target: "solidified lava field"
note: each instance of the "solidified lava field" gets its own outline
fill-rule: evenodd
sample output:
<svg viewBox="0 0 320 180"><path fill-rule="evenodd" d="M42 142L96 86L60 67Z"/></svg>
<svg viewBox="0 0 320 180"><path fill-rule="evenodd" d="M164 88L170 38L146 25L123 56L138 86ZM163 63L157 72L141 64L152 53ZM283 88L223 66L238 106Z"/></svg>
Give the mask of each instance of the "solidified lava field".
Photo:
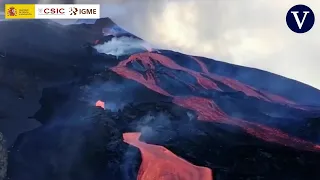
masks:
<svg viewBox="0 0 320 180"><path fill-rule="evenodd" d="M48 21L14 21L0 22L0 30L7 35L0 38L0 130L7 141L4 145L8 150L7 179L14 180L176 180L315 180L320 179L320 141L320 91L305 84L264 71L225 63L211 59L183 54L168 50L154 49L141 39L120 28L107 18L97 20L94 24L77 24L65 26Z"/></svg>

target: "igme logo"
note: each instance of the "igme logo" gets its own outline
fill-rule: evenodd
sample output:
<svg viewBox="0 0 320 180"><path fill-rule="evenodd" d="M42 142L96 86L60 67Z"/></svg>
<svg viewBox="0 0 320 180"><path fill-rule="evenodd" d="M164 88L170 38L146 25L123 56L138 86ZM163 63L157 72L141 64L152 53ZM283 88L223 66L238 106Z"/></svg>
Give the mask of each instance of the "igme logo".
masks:
<svg viewBox="0 0 320 180"><path fill-rule="evenodd" d="M304 33L308 31L313 27L315 20L315 16L313 12L308 6L304 5L295 5L288 11L286 17L286 21L288 26L293 32L300 33Z"/></svg>
<svg viewBox="0 0 320 180"><path fill-rule="evenodd" d="M93 14L97 14L97 9L95 8L85 8L83 9L74 7L70 7L69 11L70 15L74 15L81 14L86 15Z"/></svg>

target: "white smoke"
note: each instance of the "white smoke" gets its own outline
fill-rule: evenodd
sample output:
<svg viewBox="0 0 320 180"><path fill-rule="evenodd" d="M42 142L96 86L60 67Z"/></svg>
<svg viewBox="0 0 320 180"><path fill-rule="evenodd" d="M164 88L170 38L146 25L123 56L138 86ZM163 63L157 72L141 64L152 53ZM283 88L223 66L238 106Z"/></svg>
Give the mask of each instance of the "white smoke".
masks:
<svg viewBox="0 0 320 180"><path fill-rule="evenodd" d="M111 41L106 42L103 44L99 44L93 47L100 53L103 53L109 55L118 56L129 55L137 52L144 51L145 51L145 48L143 46L144 42L141 40L129 37L123 37L117 38L115 37L110 40Z"/></svg>
<svg viewBox="0 0 320 180"><path fill-rule="evenodd" d="M310 32L303 34L298 34L291 32L287 26L285 20L287 11L294 5L302 3L307 5L312 8L316 16L320 9L320 1L314 0L285 0L277 2L266 0L243 0L239 1L235 0L226 1L204 0L132 0L74 0L73 3L99 3L104 4L101 13L102 17L109 17L113 20L120 26L143 39L164 49L170 49L184 53L208 57L213 58L235 64L261 69L285 76L312 85L320 90L320 81L318 68L320 64L320 54L317 49L320 46L319 25L316 20L314 27ZM37 0L5 0L2 2L15 2L25 3ZM40 3L61 3L64 1L58 0L40 0ZM66 23L65 19L60 23ZM65 4L70 1L64 0Z"/></svg>
<svg viewBox="0 0 320 180"><path fill-rule="evenodd" d="M158 128L159 127L168 127L168 128L172 126L170 119L168 114L161 112L155 114L151 113L144 115L146 116L141 117L137 124L136 125L136 131L141 133L145 137L152 137L157 134L155 134L154 129Z"/></svg>

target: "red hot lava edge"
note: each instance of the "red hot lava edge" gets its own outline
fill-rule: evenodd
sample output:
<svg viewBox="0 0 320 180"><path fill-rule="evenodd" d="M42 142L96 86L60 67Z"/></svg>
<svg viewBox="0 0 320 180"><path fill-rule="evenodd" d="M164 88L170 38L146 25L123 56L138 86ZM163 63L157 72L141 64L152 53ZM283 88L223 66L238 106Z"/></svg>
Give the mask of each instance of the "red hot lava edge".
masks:
<svg viewBox="0 0 320 180"><path fill-rule="evenodd" d="M137 180L177 180L175 179L184 180L193 180L197 179L206 180L212 180L213 178L211 169L203 167L196 166L188 162L172 153L172 152L161 146L149 144L139 141L140 133L123 133L123 140L127 143L138 148L142 155L142 162L139 169L138 174Z"/></svg>
<svg viewBox="0 0 320 180"><path fill-rule="evenodd" d="M210 73L205 64L195 57L190 57L198 63L202 70L202 72L197 72L186 68L179 65L169 58L160 54L149 52L140 53L132 55L127 59L122 61L116 66L111 68L112 71L124 77L135 81L154 91L166 96L173 98L173 103L196 112L198 116L198 120L227 124L239 127L249 134L268 142L275 143L302 150L313 151L320 152L320 146L311 142L298 138L292 137L278 129L265 126L257 123L251 122L241 119L230 117L217 106L212 100L201 97L194 96L184 97L172 95L157 85L154 73L155 67L153 63L155 61L169 68L186 72L196 78L199 85L206 89L222 91L213 80L218 81L236 90L244 93L248 96L254 97L264 101L282 104L295 108L302 109L299 105L291 101L277 95L259 91L254 88L235 80ZM167 164L164 166L162 162L163 155L158 154L163 147L141 144L141 142L137 141L139 134L124 134L124 140L130 144L139 147L142 154L145 160L142 164L139 172L143 172L142 174L150 174L152 175L143 175L139 174L139 180L148 180L152 177L151 179L161 179L159 174L164 173L168 173ZM127 64L134 61L140 61L148 71L146 78L141 74L127 67ZM152 161L157 164L160 164L156 172L146 165L147 161ZM180 173L181 169L175 169L174 174ZM177 158L174 155L165 157ZM157 174L157 178L152 174ZM189 171L195 172L195 169Z"/></svg>

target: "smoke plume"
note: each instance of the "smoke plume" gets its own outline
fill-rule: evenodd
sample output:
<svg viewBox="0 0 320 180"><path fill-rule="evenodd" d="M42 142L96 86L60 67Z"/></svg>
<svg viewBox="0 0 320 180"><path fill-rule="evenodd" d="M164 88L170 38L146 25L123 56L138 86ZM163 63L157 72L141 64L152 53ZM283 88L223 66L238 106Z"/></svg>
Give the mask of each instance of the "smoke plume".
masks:
<svg viewBox="0 0 320 180"><path fill-rule="evenodd" d="M124 0L86 0L66 1L40 0L40 3L99 3L103 4L102 16L107 16L112 18L117 24L147 41L164 49L170 49L184 53L208 57L235 64L252 67L265 70L306 83L320 89L320 82L318 68L320 65L320 54L317 49L320 47L320 39L317 33L319 31L319 23L315 22L314 28L304 34L298 34L294 33L287 27L285 19L287 11L293 6L302 2L297 0L286 0L276 3L267 0L219 1L210 1L188 0L183 1L163 0L138 0L134 1ZM302 1L313 10L315 14L320 11L320 1L311 0ZM12 2L22 2L22 0L5 0ZM27 0L22 3L30 2L35 0Z"/></svg>
<svg viewBox="0 0 320 180"><path fill-rule="evenodd" d="M143 51L146 49L142 47L143 42L140 40L128 37L124 37L116 38L117 37L113 38L112 37L111 41L105 42L107 43L97 45L94 47L99 53L103 53L108 55L119 56L127 55L132 54L139 51Z"/></svg>

